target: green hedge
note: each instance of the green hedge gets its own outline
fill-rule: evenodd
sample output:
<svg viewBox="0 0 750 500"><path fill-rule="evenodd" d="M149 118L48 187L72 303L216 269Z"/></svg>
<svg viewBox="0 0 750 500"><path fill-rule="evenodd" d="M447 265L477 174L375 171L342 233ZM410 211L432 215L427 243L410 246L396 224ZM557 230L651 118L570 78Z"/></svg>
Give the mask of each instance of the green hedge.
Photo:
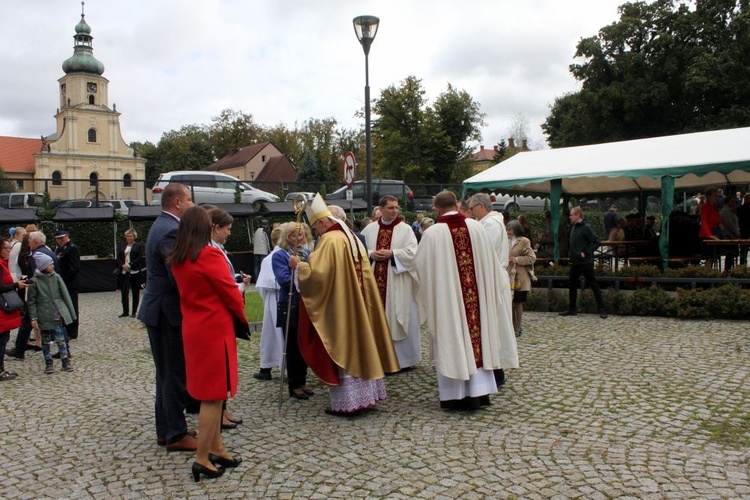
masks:
<svg viewBox="0 0 750 500"><path fill-rule="evenodd" d="M617 292L613 290L603 290L603 296L606 310L612 314L631 316L658 316L685 319L715 319L746 320L750 315L750 290L729 284L714 288L690 290L678 289L676 293L671 293L654 284L649 287L630 292ZM562 311L568 307L568 290L532 290L526 304L526 311ZM582 313L597 313L598 308L592 292L588 289L578 293L578 311Z"/></svg>

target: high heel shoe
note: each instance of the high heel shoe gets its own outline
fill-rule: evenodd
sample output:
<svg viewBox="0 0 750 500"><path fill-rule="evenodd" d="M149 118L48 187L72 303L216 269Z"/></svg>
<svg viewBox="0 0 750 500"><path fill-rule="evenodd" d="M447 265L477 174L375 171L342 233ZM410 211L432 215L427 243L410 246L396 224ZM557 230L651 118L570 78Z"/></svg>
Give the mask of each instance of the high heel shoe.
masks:
<svg viewBox="0 0 750 500"><path fill-rule="evenodd" d="M289 392L289 396L299 400L308 400L309 396L301 389L290 389ZM300 393L294 392L296 391L300 391Z"/></svg>
<svg viewBox="0 0 750 500"><path fill-rule="evenodd" d="M238 466L242 463L243 459L241 458L235 458L231 459L223 457L213 454L208 454L209 461L215 465L220 465L226 468L233 468Z"/></svg>
<svg viewBox="0 0 750 500"><path fill-rule="evenodd" d="M226 469L222 468L218 468L214 471L203 465L195 461L192 466L192 474L195 482L200 482L200 478L201 474L205 475L208 478L217 478L223 475Z"/></svg>
<svg viewBox="0 0 750 500"><path fill-rule="evenodd" d="M238 428L236 423L230 421L230 423L222 423L221 425L221 429L224 430L229 430Z"/></svg>

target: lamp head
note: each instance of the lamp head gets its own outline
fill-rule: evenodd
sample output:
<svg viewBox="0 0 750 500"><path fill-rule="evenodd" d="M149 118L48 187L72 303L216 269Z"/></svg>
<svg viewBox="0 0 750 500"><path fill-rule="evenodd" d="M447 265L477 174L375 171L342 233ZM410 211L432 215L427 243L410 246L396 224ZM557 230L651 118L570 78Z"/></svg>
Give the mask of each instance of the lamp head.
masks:
<svg viewBox="0 0 750 500"><path fill-rule="evenodd" d="M365 53L368 56L370 47L376 35L379 24L379 18L374 16L364 15L366 16L359 16L353 19L353 23L356 36L362 45Z"/></svg>

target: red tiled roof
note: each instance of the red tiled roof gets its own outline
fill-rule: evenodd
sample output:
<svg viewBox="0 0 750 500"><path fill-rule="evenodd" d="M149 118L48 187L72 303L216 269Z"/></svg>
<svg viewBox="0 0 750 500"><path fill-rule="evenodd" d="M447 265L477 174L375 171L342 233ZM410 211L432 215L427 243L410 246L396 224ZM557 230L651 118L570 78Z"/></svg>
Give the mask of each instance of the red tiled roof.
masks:
<svg viewBox="0 0 750 500"><path fill-rule="evenodd" d="M269 158L264 167L255 178L254 181L259 182L277 181L292 182L296 180L296 170L292 162L285 156L282 155Z"/></svg>
<svg viewBox="0 0 750 500"><path fill-rule="evenodd" d="M219 171L239 166L244 166L263 149L270 144L270 141L260 143L251 145L240 148L236 151L232 152L210 165L206 170L213 171Z"/></svg>
<svg viewBox="0 0 750 500"><path fill-rule="evenodd" d="M35 173L35 164L33 154L40 151L42 146L41 139L34 139L0 136L0 167L7 173Z"/></svg>
<svg viewBox="0 0 750 500"><path fill-rule="evenodd" d="M478 151L472 154L475 161L494 161L494 158L497 153L493 148L487 149L483 147Z"/></svg>

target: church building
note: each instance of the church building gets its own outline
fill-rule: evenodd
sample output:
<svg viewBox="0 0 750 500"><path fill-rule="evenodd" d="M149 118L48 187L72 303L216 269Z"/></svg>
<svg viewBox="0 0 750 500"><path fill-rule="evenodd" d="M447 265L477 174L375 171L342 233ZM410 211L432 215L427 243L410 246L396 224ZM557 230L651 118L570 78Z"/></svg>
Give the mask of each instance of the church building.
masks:
<svg viewBox="0 0 750 500"><path fill-rule="evenodd" d="M35 140L31 139L4 137L0 138L0 166L8 178L17 179L18 191L49 191L51 199L95 198L98 194L99 199L144 199L145 161L122 138L118 113L114 104L110 108L107 79L103 75L105 66L94 57L91 29L82 10L80 22L75 26L74 54L61 64L65 75L58 80L59 106L56 115L56 133ZM33 156L33 173L30 159L27 155Z"/></svg>

